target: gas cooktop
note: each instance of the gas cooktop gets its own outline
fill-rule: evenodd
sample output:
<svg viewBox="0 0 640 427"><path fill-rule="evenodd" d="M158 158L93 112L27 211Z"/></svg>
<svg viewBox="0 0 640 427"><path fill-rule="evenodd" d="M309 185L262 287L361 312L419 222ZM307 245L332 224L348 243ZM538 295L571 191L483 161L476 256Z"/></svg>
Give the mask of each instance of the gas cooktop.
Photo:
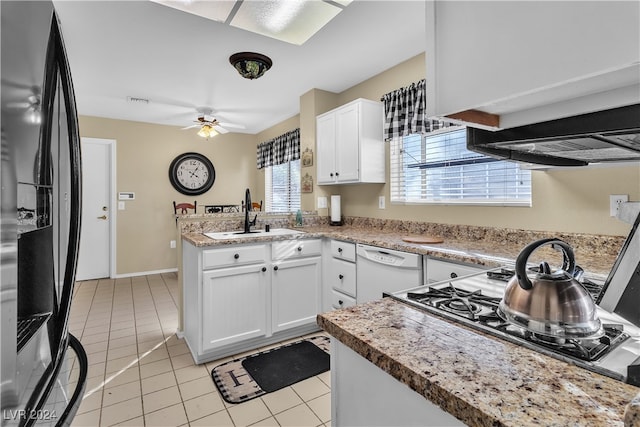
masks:
<svg viewBox="0 0 640 427"><path fill-rule="evenodd" d="M599 309L599 315L603 324L604 333L595 338L573 339L562 339L533 333L506 321L499 316L497 309L503 294L510 271L503 268L498 268L483 273L471 275L395 293L389 296L414 307L463 324L494 336L607 376L624 381L626 377L626 369L640 354L640 345L632 339L625 329L634 326L618 323L616 318L608 316ZM600 291L595 287L592 293Z"/></svg>

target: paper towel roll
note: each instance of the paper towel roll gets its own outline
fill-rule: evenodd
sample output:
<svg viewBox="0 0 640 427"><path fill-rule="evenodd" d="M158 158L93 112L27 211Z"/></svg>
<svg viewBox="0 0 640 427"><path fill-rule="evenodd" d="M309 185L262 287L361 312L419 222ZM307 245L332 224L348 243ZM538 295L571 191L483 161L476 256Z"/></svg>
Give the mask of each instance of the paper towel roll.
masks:
<svg viewBox="0 0 640 427"><path fill-rule="evenodd" d="M341 195L331 195L331 213L330 217L332 225L337 225L341 224Z"/></svg>

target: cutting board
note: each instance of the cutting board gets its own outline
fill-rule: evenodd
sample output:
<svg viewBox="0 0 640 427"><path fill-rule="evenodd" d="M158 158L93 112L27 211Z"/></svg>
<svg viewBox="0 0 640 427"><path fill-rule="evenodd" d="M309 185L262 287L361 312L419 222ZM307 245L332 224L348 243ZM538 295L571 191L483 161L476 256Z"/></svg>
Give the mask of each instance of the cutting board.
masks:
<svg viewBox="0 0 640 427"><path fill-rule="evenodd" d="M407 236L402 238L402 240L409 243L428 244L443 243L443 239L439 237L429 236Z"/></svg>

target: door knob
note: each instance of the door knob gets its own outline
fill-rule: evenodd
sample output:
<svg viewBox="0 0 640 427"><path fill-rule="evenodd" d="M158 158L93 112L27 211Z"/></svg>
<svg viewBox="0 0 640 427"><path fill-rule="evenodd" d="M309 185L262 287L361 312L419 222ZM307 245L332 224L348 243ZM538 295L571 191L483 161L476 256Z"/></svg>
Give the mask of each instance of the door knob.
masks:
<svg viewBox="0 0 640 427"><path fill-rule="evenodd" d="M106 215L102 215L102 216L97 217L97 219L106 220L107 218L107 216Z"/></svg>

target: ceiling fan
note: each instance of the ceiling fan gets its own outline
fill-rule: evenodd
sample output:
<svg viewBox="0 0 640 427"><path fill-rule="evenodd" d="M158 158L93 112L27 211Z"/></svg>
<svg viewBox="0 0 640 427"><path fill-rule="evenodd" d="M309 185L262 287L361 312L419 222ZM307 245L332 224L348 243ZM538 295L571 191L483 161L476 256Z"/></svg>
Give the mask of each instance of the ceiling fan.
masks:
<svg viewBox="0 0 640 427"><path fill-rule="evenodd" d="M230 123L224 123L220 122L215 118L205 113L200 113L193 125L182 128L183 130L195 128L200 128L198 135L206 138L215 136L218 134L223 134L230 132L226 128L244 129L244 126Z"/></svg>

